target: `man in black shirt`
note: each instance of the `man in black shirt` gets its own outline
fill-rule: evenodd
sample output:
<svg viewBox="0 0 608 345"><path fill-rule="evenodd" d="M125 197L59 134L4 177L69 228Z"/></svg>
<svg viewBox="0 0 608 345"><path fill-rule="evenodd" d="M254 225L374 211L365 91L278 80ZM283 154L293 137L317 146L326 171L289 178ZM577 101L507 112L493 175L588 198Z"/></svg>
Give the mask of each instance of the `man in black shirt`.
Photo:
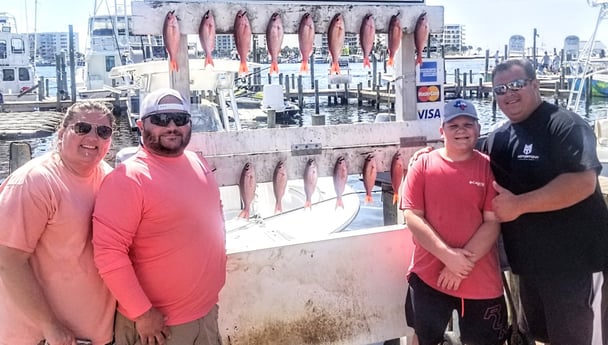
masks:
<svg viewBox="0 0 608 345"><path fill-rule="evenodd" d="M488 135L485 145L491 159L492 168L496 179L495 187L499 194L493 201L494 210L500 221L505 247L511 268L520 278L520 292L525 315L531 335L537 340L555 345L587 345L608 344L608 312L601 305L602 298L608 298L603 279L607 278L608 254L608 211L600 190L597 177L602 168L596 153L596 140L592 128L577 114L542 101L533 65L528 60L507 60L497 65L492 74L493 87L498 106L510 120Z"/></svg>

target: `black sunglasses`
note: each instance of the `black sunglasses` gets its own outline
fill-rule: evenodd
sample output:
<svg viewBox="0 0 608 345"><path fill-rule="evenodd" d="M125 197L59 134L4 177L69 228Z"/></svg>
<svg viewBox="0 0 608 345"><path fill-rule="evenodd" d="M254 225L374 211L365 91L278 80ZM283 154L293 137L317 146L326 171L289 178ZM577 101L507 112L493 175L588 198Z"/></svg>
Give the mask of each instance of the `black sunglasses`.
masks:
<svg viewBox="0 0 608 345"><path fill-rule="evenodd" d="M89 133L94 127L96 133L99 138L106 140L112 136L113 130L111 127L104 125L96 125L85 122L77 122L68 126L73 129L74 133L80 136L83 136Z"/></svg>
<svg viewBox="0 0 608 345"><path fill-rule="evenodd" d="M527 86L531 79L517 79L505 84L494 86L493 90L496 95L504 95L506 94L508 90L517 91Z"/></svg>
<svg viewBox="0 0 608 345"><path fill-rule="evenodd" d="M172 120L176 126L180 127L186 125L190 122L190 114L184 113L159 113L147 115L142 118L142 121L149 117L151 123L158 126L167 127Z"/></svg>

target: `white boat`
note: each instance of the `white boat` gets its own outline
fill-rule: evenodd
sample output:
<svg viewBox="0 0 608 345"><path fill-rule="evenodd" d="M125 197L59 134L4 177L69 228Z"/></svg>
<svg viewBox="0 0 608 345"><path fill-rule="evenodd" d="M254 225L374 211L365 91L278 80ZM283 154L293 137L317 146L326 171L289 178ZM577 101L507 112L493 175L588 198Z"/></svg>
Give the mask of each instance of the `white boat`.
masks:
<svg viewBox="0 0 608 345"><path fill-rule="evenodd" d="M1 101L26 101L37 100L36 79L34 68L30 60L30 47L28 34L22 34L17 31L17 24L14 16L5 12L0 12L0 89Z"/></svg>

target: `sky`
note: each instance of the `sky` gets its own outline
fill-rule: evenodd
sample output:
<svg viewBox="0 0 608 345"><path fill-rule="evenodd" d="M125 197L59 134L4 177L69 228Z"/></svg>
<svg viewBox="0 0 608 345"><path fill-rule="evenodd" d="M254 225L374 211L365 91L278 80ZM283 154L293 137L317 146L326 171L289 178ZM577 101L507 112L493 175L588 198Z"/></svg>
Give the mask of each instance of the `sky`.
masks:
<svg viewBox="0 0 608 345"><path fill-rule="evenodd" d="M519 34L525 37L527 47L532 47L533 29L538 29L537 45L541 51L546 50L552 52L553 48L562 49L565 36L576 35L582 41L589 40L594 30L600 7L591 7L587 1L601 1L608 2L608 0L426 0L427 6L444 6L444 24L465 24L465 44L475 48L489 49L491 53L497 50L503 51L511 35ZM94 12L95 0L1 0L2 4L0 10L13 14L16 18L20 32L34 32L34 10L36 1L38 12L36 30L40 32L68 31L68 25L73 25L74 31L79 33L81 51L83 50L86 37L87 18ZM608 46L608 18L600 26L596 38ZM114 0L97 0L105 14L105 6L114 7ZM126 2L129 7L130 0L117 0L119 7Z"/></svg>

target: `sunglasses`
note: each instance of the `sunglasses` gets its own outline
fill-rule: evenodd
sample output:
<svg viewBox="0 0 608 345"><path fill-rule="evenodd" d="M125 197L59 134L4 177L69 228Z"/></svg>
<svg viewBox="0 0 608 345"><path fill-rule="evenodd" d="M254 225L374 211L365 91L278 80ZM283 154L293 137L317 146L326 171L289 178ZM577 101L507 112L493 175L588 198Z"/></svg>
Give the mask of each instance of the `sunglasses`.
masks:
<svg viewBox="0 0 608 345"><path fill-rule="evenodd" d="M142 121L149 117L151 123L155 125L163 127L167 127L172 120L176 126L180 127L186 125L190 122L190 114L184 113L160 113L156 114L147 115L142 118Z"/></svg>
<svg viewBox="0 0 608 345"><path fill-rule="evenodd" d="M112 136L113 130L111 127L104 125L96 125L84 122L77 122L68 126L72 128L75 134L80 135L78 136L83 136L89 133L94 127L97 136L104 140L108 139Z"/></svg>
<svg viewBox="0 0 608 345"><path fill-rule="evenodd" d="M508 83L500 85L494 86L493 90L496 95L504 95L506 94L508 90L517 91L523 88L528 85L531 80L532 79L518 79Z"/></svg>

